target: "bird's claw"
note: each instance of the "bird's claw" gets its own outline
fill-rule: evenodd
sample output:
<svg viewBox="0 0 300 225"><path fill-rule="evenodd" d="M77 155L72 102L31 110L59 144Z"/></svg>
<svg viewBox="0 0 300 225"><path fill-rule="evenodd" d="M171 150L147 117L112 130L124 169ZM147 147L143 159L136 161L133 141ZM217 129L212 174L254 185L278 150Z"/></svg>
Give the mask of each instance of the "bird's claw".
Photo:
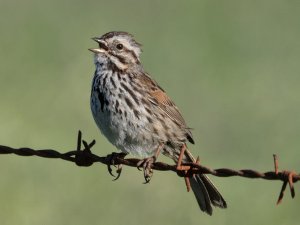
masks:
<svg viewBox="0 0 300 225"><path fill-rule="evenodd" d="M107 156L108 162L107 167L108 171L111 176L116 177L112 180L114 181L118 179L119 179L120 176L122 171L122 164L118 164L116 167L115 162L118 157L119 158L123 158L128 154L124 153L118 153L114 152L108 155ZM115 175L114 176L113 171L111 167L112 165L117 168L116 171L117 175Z"/></svg>
<svg viewBox="0 0 300 225"><path fill-rule="evenodd" d="M151 168L153 163L156 161L156 157L154 156L152 157L146 158L141 160L137 163L137 167L140 172L142 168L143 169L144 175L145 183L149 183L153 174L153 169Z"/></svg>

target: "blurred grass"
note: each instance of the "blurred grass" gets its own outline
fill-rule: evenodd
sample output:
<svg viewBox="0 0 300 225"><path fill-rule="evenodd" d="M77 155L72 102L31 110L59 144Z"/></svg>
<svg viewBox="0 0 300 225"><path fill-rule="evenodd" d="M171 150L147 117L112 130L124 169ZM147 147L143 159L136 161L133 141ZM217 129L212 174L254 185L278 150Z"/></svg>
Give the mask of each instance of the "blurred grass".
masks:
<svg viewBox="0 0 300 225"><path fill-rule="evenodd" d="M82 129L87 140L96 138L97 144L93 151L103 155L115 150L100 134L93 121L89 108L90 86L94 68L91 54L86 50L95 45L89 38L113 30L123 30L133 33L138 41L144 44L142 59L144 66L176 102L193 131L197 145L189 147L195 154L200 155L203 163L213 167L254 168L262 171L273 169L271 154L276 153L280 156L280 167L299 171L300 125L300 70L299 66L300 50L300 4L296 1L163 1L74 1L0 0L0 103L0 144L17 147L52 148L66 151L75 148L77 129ZM238 178L213 178L230 205L227 210L216 210L212 218L199 212L192 194L185 192L184 182L173 174L157 172L149 185L143 185L142 174L131 168L125 168L119 181L113 183L104 166L95 166L88 168L78 168L71 164L55 160L9 156L1 156L0 211L1 225L20 224L122 224L214 224L297 224L299 217L297 207L300 202L298 197L292 201L287 193L282 205L276 208L275 203L280 187L280 182L255 181Z"/></svg>

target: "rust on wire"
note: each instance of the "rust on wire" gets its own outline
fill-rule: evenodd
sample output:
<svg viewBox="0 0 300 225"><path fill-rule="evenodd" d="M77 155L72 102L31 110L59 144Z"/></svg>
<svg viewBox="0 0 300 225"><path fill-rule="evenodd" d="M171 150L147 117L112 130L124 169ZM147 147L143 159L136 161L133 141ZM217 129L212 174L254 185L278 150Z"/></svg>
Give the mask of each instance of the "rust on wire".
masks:
<svg viewBox="0 0 300 225"><path fill-rule="evenodd" d="M293 171L284 170L279 172L278 165L278 157L273 154L274 164L274 171L262 172L264 173L249 169L236 170L227 168L213 169L199 164L200 161L198 157L195 163L182 163L179 168L178 165L171 165L161 162L156 162L151 165L151 169L162 171L171 171L176 172L178 176L185 178L187 189L189 192L190 186L187 178L196 174L210 174L219 177L227 177L238 176L248 178L259 178L267 180L279 180L283 182L283 184L277 201L277 205L282 201L286 187L289 185L291 196L293 199L295 195L294 183L300 180L300 175ZM119 178L121 173L122 165L133 167L137 167L137 166L141 159L131 158L124 158L126 154L120 154L116 153L106 156L98 156L92 153L91 148L96 144L95 140L89 143L82 139L82 134L80 130L78 133L77 145L77 149L65 153L61 153L55 150L51 149L36 150L29 148L16 148L0 145L0 154L15 154L21 156L36 156L46 158L55 158L73 162L78 166L88 167L95 163L101 163L107 165L110 172L113 176L111 166L117 166L117 174L115 179ZM83 143L83 149L81 148Z"/></svg>
<svg viewBox="0 0 300 225"><path fill-rule="evenodd" d="M278 158L276 154L273 154L274 161L274 165L275 173L278 174Z"/></svg>

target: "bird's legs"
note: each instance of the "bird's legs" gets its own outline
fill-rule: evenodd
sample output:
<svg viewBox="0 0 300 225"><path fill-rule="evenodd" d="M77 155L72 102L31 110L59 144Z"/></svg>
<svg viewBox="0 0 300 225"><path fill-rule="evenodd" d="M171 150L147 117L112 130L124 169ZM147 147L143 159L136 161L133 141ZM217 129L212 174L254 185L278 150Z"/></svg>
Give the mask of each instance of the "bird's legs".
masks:
<svg viewBox="0 0 300 225"><path fill-rule="evenodd" d="M115 166L116 159L119 158L123 158L128 154L126 153L122 153L124 152L119 153L113 152L111 154L107 155L108 162L107 167L108 171L111 176L116 177L112 180L116 181L115 180L119 179L120 176L122 171L122 164L117 164L119 165ZM118 175L114 175L112 171L111 165L112 165L118 168L116 170L117 174Z"/></svg>
<svg viewBox="0 0 300 225"><path fill-rule="evenodd" d="M155 152L154 156L150 157L141 160L137 163L137 167L140 171L142 167L144 172L145 183L149 183L153 174L152 165L157 159L160 153L164 146L164 144L162 143L160 143L156 151Z"/></svg>

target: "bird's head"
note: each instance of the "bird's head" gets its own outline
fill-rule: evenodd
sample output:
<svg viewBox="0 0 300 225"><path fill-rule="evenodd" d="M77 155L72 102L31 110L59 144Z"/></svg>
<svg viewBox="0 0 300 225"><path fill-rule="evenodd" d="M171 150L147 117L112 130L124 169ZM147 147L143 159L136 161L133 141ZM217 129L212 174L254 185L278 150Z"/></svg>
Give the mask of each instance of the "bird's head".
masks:
<svg viewBox="0 0 300 225"><path fill-rule="evenodd" d="M121 70L124 70L136 65L140 64L141 45L135 41L132 35L126 32L119 32L113 31L115 32L110 32L105 34L100 37L91 38L99 44L98 48L90 48L89 50L95 53L95 63L104 64L104 63L111 64Z"/></svg>

